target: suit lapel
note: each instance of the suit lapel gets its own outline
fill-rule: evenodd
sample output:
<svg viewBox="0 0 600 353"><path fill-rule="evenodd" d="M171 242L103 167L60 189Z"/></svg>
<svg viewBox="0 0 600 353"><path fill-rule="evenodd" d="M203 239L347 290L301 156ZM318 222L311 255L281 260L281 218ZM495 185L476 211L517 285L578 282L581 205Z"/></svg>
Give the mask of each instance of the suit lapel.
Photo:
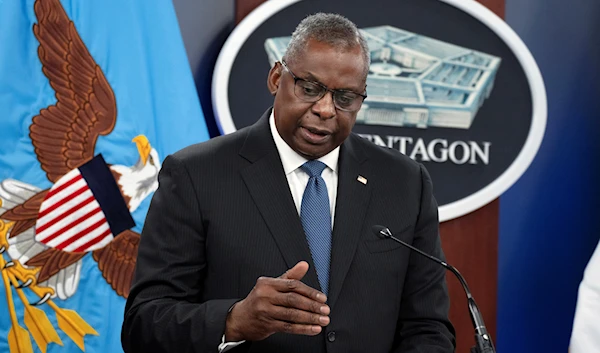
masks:
<svg viewBox="0 0 600 353"><path fill-rule="evenodd" d="M272 138L268 121L270 113L269 109L258 122L251 127L245 142L240 151L241 156L252 163L241 171L242 177L254 201L270 231L289 269L300 261L307 261L311 267L302 282L314 288L320 288L316 273L308 245L287 181L276 147Z"/></svg>
<svg viewBox="0 0 600 353"><path fill-rule="evenodd" d="M361 138L351 135L342 146L340 154L337 197L333 233L328 304L333 307L340 293L345 278L355 253L358 242L360 238L364 220L371 193L368 181L369 174L368 161L364 152L354 139ZM358 180L359 176L365 177L366 184Z"/></svg>

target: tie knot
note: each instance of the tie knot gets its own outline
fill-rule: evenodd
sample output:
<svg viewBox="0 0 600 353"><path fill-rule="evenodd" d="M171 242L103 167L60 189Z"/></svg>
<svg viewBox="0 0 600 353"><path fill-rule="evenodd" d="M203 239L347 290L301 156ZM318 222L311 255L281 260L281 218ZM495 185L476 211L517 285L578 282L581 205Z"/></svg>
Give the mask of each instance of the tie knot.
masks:
<svg viewBox="0 0 600 353"><path fill-rule="evenodd" d="M322 172L325 168L326 166L327 165L322 162L317 160L309 160L301 166L302 170L307 173L310 177L315 177L320 176Z"/></svg>

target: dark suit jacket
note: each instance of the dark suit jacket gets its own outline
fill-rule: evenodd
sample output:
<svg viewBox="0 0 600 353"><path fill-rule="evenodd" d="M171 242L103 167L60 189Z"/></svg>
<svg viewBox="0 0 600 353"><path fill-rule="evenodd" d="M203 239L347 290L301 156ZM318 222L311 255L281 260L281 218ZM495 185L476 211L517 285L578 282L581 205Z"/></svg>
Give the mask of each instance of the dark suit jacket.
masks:
<svg viewBox="0 0 600 353"><path fill-rule="evenodd" d="M245 297L260 276L277 277L303 259L311 265L303 282L318 289L319 285L304 232L269 128L267 111L257 124L185 149L165 159L159 178L160 186L153 198L141 238L134 283L127 302L121 340L126 352L216 352L224 331L227 312L233 303ZM379 147L352 133L341 147L337 199L333 231L328 303L331 307L330 324L320 335L313 337L277 333L263 341L249 342L233 350L248 352L410 352L445 353L454 351L454 331L447 317L449 306L444 269L390 240L378 238L370 229L376 224L385 225L398 237L432 255L443 258L438 231L437 206L433 197L431 180L423 167L396 151ZM367 179L366 185L357 180L359 175Z"/></svg>

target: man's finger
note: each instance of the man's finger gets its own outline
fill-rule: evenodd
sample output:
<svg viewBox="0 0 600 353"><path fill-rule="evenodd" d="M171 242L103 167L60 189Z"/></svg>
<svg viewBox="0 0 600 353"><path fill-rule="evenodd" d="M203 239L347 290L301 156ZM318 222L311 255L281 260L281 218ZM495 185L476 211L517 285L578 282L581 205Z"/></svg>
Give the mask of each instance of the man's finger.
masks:
<svg viewBox="0 0 600 353"><path fill-rule="evenodd" d="M279 307L275 307L270 314L271 317L279 321L283 321L296 324L312 325L327 326L331 319L327 316L317 314L293 308Z"/></svg>
<svg viewBox="0 0 600 353"><path fill-rule="evenodd" d="M320 303L324 303L327 301L327 297L321 292L313 288L298 280L292 279L286 279L276 278L278 279L273 279L270 283L273 289L279 292L284 293L297 293Z"/></svg>
<svg viewBox="0 0 600 353"><path fill-rule="evenodd" d="M287 279L291 279L300 280L305 276L307 272L309 267L308 263L304 261L299 261L293 268L289 269L282 275L278 278Z"/></svg>
<svg viewBox="0 0 600 353"><path fill-rule="evenodd" d="M293 324L288 322L280 321L275 321L272 326L276 332L282 332L291 334L295 334L313 336L318 335L322 331L322 327L318 325L313 325Z"/></svg>
<svg viewBox="0 0 600 353"><path fill-rule="evenodd" d="M327 305L320 301L312 300L310 296L297 293L298 292L288 292L286 293L279 293L273 297L272 304L283 307L289 308L293 308L305 311L323 315L329 315L330 309ZM315 297L321 293L309 287L308 287L314 294Z"/></svg>
<svg viewBox="0 0 600 353"><path fill-rule="evenodd" d="M276 284L276 289L281 292L296 292L319 302L324 303L327 301L327 297L321 292L313 288L308 286L300 281L306 274L309 267L308 263L304 261L300 261L292 268L287 271L277 279L274 281Z"/></svg>

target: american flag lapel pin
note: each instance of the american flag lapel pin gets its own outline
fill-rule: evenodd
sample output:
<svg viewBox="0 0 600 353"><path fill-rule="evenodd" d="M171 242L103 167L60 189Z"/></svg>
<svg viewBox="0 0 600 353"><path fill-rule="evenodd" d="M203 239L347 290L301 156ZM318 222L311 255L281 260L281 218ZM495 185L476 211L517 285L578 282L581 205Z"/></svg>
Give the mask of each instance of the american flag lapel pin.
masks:
<svg viewBox="0 0 600 353"><path fill-rule="evenodd" d="M364 177L360 175L357 178L357 180L363 184L367 185L365 184L367 184L367 179Z"/></svg>

